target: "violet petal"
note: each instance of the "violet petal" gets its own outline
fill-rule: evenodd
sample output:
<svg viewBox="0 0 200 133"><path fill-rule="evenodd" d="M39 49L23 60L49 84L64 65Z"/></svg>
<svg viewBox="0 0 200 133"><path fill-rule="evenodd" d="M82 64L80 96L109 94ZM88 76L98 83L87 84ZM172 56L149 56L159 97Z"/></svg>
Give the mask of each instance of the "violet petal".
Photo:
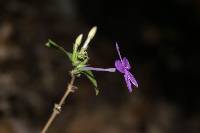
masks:
<svg viewBox="0 0 200 133"><path fill-rule="evenodd" d="M130 82L128 73L127 73L123 75L125 76L124 77L128 88L129 92L132 92L131 82Z"/></svg>
<svg viewBox="0 0 200 133"><path fill-rule="evenodd" d="M129 78L131 82L132 82L134 86L138 87L138 84L136 80L132 74L128 71Z"/></svg>
<svg viewBox="0 0 200 133"><path fill-rule="evenodd" d="M116 49L118 54L121 61L122 63L122 59L119 49L119 47L116 41Z"/></svg>
<svg viewBox="0 0 200 133"><path fill-rule="evenodd" d="M124 73L124 67L121 62L120 60L116 60L115 62L115 66L118 71L122 73Z"/></svg>
<svg viewBox="0 0 200 133"><path fill-rule="evenodd" d="M125 56L123 59L124 68L125 66L126 69L130 69L131 67L129 63L129 62Z"/></svg>

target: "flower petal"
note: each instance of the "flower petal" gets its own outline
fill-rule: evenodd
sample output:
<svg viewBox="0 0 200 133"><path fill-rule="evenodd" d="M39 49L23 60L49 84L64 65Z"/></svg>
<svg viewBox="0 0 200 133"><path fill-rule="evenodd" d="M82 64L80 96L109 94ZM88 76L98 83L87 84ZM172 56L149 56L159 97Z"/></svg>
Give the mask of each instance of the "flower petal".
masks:
<svg viewBox="0 0 200 133"><path fill-rule="evenodd" d="M131 81L134 86L138 87L138 84L136 80L132 74L128 71L127 70L129 79Z"/></svg>
<svg viewBox="0 0 200 133"><path fill-rule="evenodd" d="M120 60L116 60L115 62L115 66L118 71L122 73L124 73L124 67L121 62Z"/></svg>
<svg viewBox="0 0 200 133"><path fill-rule="evenodd" d="M130 82L128 73L125 73L124 76L126 82L129 92L132 92L131 82Z"/></svg>
<svg viewBox="0 0 200 133"><path fill-rule="evenodd" d="M126 69L130 69L131 67L127 58L125 57L124 56L123 61L124 66Z"/></svg>
<svg viewBox="0 0 200 133"><path fill-rule="evenodd" d="M122 62L122 58L119 50L119 47L116 41L116 49L120 59Z"/></svg>

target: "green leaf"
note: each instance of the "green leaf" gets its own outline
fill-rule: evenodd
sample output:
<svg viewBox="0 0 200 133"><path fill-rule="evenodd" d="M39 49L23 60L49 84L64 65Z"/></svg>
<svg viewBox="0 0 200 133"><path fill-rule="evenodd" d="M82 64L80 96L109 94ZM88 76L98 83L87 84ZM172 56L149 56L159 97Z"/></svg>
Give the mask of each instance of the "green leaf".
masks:
<svg viewBox="0 0 200 133"><path fill-rule="evenodd" d="M47 43L45 45L50 48L54 48L58 50L68 57L72 62L72 54L69 52L68 52L62 47L57 44L51 40L49 39Z"/></svg>
<svg viewBox="0 0 200 133"><path fill-rule="evenodd" d="M80 72L82 73L90 80L94 87L96 95L98 95L99 91L99 89L97 87L97 82L92 72L93 71L87 70L89 71L84 71Z"/></svg>
<svg viewBox="0 0 200 133"><path fill-rule="evenodd" d="M87 63L89 59L90 58L86 58L86 59L82 61L78 64L77 63L77 68L80 68L86 66Z"/></svg>

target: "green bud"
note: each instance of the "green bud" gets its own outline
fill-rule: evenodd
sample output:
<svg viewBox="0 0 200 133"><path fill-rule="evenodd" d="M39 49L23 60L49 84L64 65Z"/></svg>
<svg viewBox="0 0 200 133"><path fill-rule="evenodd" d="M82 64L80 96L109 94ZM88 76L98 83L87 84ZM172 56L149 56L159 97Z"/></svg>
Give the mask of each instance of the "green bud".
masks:
<svg viewBox="0 0 200 133"><path fill-rule="evenodd" d="M51 46L52 45L48 42L44 45L50 48Z"/></svg>
<svg viewBox="0 0 200 133"><path fill-rule="evenodd" d="M54 44L50 42L52 41L50 40L44 45L50 48L55 48Z"/></svg>
<svg viewBox="0 0 200 133"><path fill-rule="evenodd" d="M72 58L73 64L77 64L75 63L77 59L77 53L78 55L77 50L81 43L83 35L81 33L76 39L74 44L73 47L73 51Z"/></svg>

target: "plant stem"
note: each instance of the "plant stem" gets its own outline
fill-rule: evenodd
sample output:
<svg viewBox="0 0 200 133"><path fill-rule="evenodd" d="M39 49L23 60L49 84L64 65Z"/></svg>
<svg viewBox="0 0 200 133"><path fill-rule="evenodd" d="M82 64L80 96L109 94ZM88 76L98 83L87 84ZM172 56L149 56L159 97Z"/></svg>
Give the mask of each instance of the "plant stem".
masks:
<svg viewBox="0 0 200 133"><path fill-rule="evenodd" d="M64 94L59 103L60 104L55 104L53 110L53 111L50 117L42 130L41 133L46 133L46 132L56 117L61 111L62 106L64 103L67 97L70 93L74 91L72 88L73 88L73 86L75 79L75 77L72 73L71 75L71 80L67 87L65 94Z"/></svg>

